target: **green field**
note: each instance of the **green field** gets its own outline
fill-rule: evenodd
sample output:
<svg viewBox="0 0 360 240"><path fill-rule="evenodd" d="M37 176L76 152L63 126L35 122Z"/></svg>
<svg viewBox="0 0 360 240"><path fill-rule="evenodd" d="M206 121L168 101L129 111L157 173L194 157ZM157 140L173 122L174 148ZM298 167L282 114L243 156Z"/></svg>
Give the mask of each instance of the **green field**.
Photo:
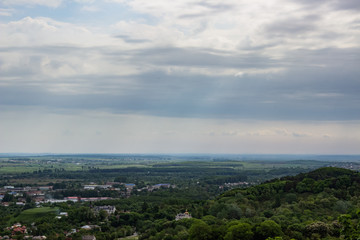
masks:
<svg viewBox="0 0 360 240"><path fill-rule="evenodd" d="M326 166L349 167L352 169L360 169L360 163L352 163L348 166L343 162L330 162L311 160L280 160L273 159L271 160L240 160L240 158L235 156L222 157L210 156L172 156L150 155L146 156L128 155L55 155L53 156L9 157L0 157L0 185L4 186L9 185L38 185L41 178L41 184L45 185L64 182L88 181L98 182L105 181L114 181L117 177L121 177L122 181L135 182L140 181L147 184L155 184L161 182L170 182L179 186L185 184L185 179L191 179L191 182L201 182L214 183L214 179L219 184L226 182L234 182L245 181L253 183L259 183L270 179L277 178L287 175L294 175L299 173Z"/></svg>
<svg viewBox="0 0 360 240"><path fill-rule="evenodd" d="M15 221L25 223L29 223L33 222L37 219L43 217L51 215L55 215L54 216L59 212L59 209L57 208L46 207L42 207L40 208L36 208L28 209L22 212L21 213L20 215L14 218Z"/></svg>
<svg viewBox="0 0 360 240"><path fill-rule="evenodd" d="M105 155L101 156L92 156L88 155L84 156L78 155L71 156L61 155L57 156L43 156L21 157L4 157L0 158L0 174L7 174L30 173L38 171L50 171L54 172L59 171L86 171L92 169L109 169L135 167L141 168L148 167L163 167L167 168L192 167L209 167L213 168L222 167L228 167L239 170L271 170L275 168L292 168L296 167L305 168L318 168L331 163L323 161L314 161L308 160L302 161L290 160L286 161L280 160L260 160L242 161L235 157L223 158L218 159L211 157L195 157L147 156L117 156L113 157Z"/></svg>

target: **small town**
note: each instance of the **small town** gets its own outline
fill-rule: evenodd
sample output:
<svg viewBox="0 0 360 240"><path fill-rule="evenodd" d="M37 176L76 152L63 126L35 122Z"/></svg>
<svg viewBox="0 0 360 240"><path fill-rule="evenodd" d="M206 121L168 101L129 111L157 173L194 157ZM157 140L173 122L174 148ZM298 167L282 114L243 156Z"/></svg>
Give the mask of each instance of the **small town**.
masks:
<svg viewBox="0 0 360 240"><path fill-rule="evenodd" d="M108 205L92 205L97 202L104 202L119 199L125 199L130 197L133 191L138 192L152 192L156 190L163 189L176 188L175 185L164 183L146 186L138 189L134 183L107 182L102 185L92 182L82 186L78 191L79 195L69 196L58 199L51 197L58 193L67 189L54 189L54 185L40 186L35 186L17 187L9 185L0 188L0 199L2 207L17 207L25 210L33 208L42 209L51 207L57 210L53 212L55 221L61 221L66 220L69 216L68 212L59 210L60 208L54 206L66 206L66 204L81 206L84 204L89 204L88 210L90 210L89 214L94 216L93 220L99 218L103 221L108 221L110 216L122 214L130 214L132 211L118 209L114 206ZM19 223L15 223L3 230L9 234L0 237L0 239L29 239L37 240L49 238L45 235L35 236L30 234L38 228L34 222L29 225ZM96 236L87 234L86 232L101 231L101 226L89 223L72 229L63 233L67 240L73 239L74 234L78 234L82 240L95 240ZM117 192L118 197L80 197L85 192L94 193L99 191ZM184 213L180 213L174 216L174 220L187 219L192 217L187 211ZM130 235L138 236L134 229L128 229L122 235Z"/></svg>
<svg viewBox="0 0 360 240"><path fill-rule="evenodd" d="M12 204L23 206L27 203L34 202L37 206L46 203L58 203L70 201L75 202L90 202L130 197L134 190L137 192L146 191L151 192L159 189L174 188L177 186L166 183L162 183L148 186L137 189L135 189L136 185L131 183L108 182L104 185L100 185L93 183L87 185L83 185L83 189L77 189L78 193L86 192L90 194L96 194L100 190L106 191L114 193L119 196L115 197L91 197L71 196L67 196L60 199L51 197L62 191L64 191L67 189L56 189L52 186L42 186L32 187L28 186L24 187L6 186L0 188L0 197L1 205L6 207Z"/></svg>

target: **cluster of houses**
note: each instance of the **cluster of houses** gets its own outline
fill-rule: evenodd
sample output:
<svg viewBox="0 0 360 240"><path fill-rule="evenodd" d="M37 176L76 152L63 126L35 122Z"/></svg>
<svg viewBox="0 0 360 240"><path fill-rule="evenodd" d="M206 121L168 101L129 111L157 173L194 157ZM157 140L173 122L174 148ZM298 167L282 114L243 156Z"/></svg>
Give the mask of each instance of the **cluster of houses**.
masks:
<svg viewBox="0 0 360 240"><path fill-rule="evenodd" d="M12 226L7 228L7 229L11 231L11 235L0 236L0 240L6 239L11 240L19 239L17 238L21 235L21 239L36 240L44 240L48 238L45 236L37 236L29 235L28 232L27 227L24 225L19 224L21 223L17 223ZM82 227L81 228L81 229L86 230L91 230L96 228L100 228L99 226L95 225L86 225ZM92 235L84 235L83 237L82 235L82 240L96 240L96 237ZM68 237L74 233L75 233L79 230L74 229L65 235Z"/></svg>
<svg viewBox="0 0 360 240"><path fill-rule="evenodd" d="M73 196L65 197L62 199L55 199L47 197L47 193L58 190L53 190L53 186L23 187L15 187L10 185L0 188L0 201L2 206L9 206L10 202L6 199L4 199L6 194L12 196L11 202L15 204L20 206L25 205L28 200L25 196L29 197L38 205L44 203L57 203L70 201L75 202L91 202L107 200L114 199L110 197L87 197ZM102 185L93 183L83 185L83 190L106 190L119 191L119 197L129 197L134 190L136 185L132 183L108 182ZM143 191L152 191L163 188L173 188L177 187L168 183L161 183L159 184L151 185L141 188L136 189L138 192ZM254 184L247 182L237 182L235 183L226 183L218 187L221 189L237 187L246 187ZM121 188L118 186L122 186Z"/></svg>
<svg viewBox="0 0 360 240"><path fill-rule="evenodd" d="M130 196L133 189L136 185L132 183L128 183L112 182L107 182L107 183L103 185L99 185L94 183L90 183L89 185L84 185L84 190L90 190L101 189L106 190L123 191L124 189L117 187L113 187L116 186L120 186L120 185L124 186L125 190L126 191L122 194L127 197L129 197Z"/></svg>
<svg viewBox="0 0 360 240"><path fill-rule="evenodd" d="M242 187L247 187L251 185L254 185L254 183L246 182L236 182L234 183L225 183L224 185L220 185L219 188L220 189L224 189L225 187L227 188Z"/></svg>
<svg viewBox="0 0 360 240"><path fill-rule="evenodd" d="M24 187L5 186L2 188L0 188L0 200L2 205L5 206L9 206L9 204L8 199L5 198L6 194L7 194L12 197L15 201L16 205L25 205L25 204L27 200L25 196L24 198L25 195L29 197L35 202L43 202L45 199L45 194L47 191L51 191L53 187L49 186L29 187L30 186Z"/></svg>
<svg viewBox="0 0 360 240"><path fill-rule="evenodd" d="M26 235L22 238L28 240L44 240L48 238L45 236L38 236ZM4 236L0 236L0 239L16 240L16 238L12 238L11 236L6 235Z"/></svg>
<svg viewBox="0 0 360 240"><path fill-rule="evenodd" d="M5 239L13 240L12 236L19 235L24 235L22 239L37 240L44 240L48 238L45 236L36 236L28 235L28 231L26 226L19 223L17 223L7 229L11 231L11 236L0 236L0 240ZM106 205L104 206L96 206L92 208L95 213L100 213L100 211L105 211L108 215L115 214L116 208L115 206ZM85 225L78 229L73 229L66 234L67 237L69 237L80 230L90 230L99 229L101 230L100 226L96 225ZM175 216L175 220L177 221L183 219L188 219L192 218L191 214L187 211L183 212L185 213L180 213ZM82 235L82 240L96 240L96 237L93 235L84 235L83 237ZM57 218L66 217L68 216L67 212L60 212Z"/></svg>
<svg viewBox="0 0 360 240"><path fill-rule="evenodd" d="M47 238L46 236L36 236L28 235L28 231L26 226L19 223L17 223L13 225L7 228L7 229L11 231L11 235L0 236L0 239L8 239L10 240L15 239L12 237L16 236L23 235L23 238L20 239L38 240L43 240ZM16 239L18 239L18 238L14 238Z"/></svg>
<svg viewBox="0 0 360 240"><path fill-rule="evenodd" d="M32 201L33 201L37 204L48 203L57 203L70 201L77 202L95 201L108 200L113 198L107 197L95 197L83 198L76 196L70 197L66 197L62 199L55 199L49 198L45 195L53 190L52 186L28 187L23 187L5 186L2 188L0 188L0 200L2 206L9 206L10 202L8 200L10 199L6 198L6 194L7 195L11 196L11 202L15 202L15 204L21 206L26 204L27 200L25 196L30 197Z"/></svg>
<svg viewBox="0 0 360 240"><path fill-rule="evenodd" d="M44 240L48 238L45 236L38 236L28 235L28 233L27 229L25 225L21 225L20 223L17 223L7 229L10 230L11 230L11 235L0 236L0 240L5 239L12 240L19 239L19 236L21 236L21 239L36 240ZM83 240L96 240L96 237L93 235L85 235L80 238ZM94 229L89 226L85 226L80 229L89 230ZM72 231L67 234L67 236L70 236L72 234L77 232L76 229L73 229Z"/></svg>
<svg viewBox="0 0 360 240"><path fill-rule="evenodd" d="M141 188L142 189L138 189L138 191L142 191L146 190L150 192L151 192L158 189L165 188L174 188L177 186L173 185L172 185L168 183L159 183L161 184L157 184Z"/></svg>
<svg viewBox="0 0 360 240"><path fill-rule="evenodd" d="M47 193L54 191L60 191L58 190L53 190L53 186L23 187L5 186L2 188L0 188L0 199L1 205L5 206L9 206L10 202L6 199L4 199L6 194L10 195L12 199L11 202L15 202L16 205L25 205L28 199L24 196L30 197L36 204L49 203L56 203L70 201L76 202L99 201L113 199L109 197L91 197L83 198L85 197L74 196L66 197L62 199L54 199L47 197ZM129 197L136 186L135 184L131 183L108 182L107 184L101 185L93 183L88 184L83 186L83 190L97 190L95 189L108 190L119 191L119 197ZM161 184L150 185L146 187L136 190L139 191L145 191L143 190L152 191L162 188L168 188L172 187L175 188L175 186L167 183L159 183ZM121 188L113 186L124 186Z"/></svg>
<svg viewBox="0 0 360 240"><path fill-rule="evenodd" d="M352 170L356 170L356 171L360 170L360 164L355 162L335 162L333 163L328 165L327 167L338 167Z"/></svg>
<svg viewBox="0 0 360 240"><path fill-rule="evenodd" d="M122 190L119 188L115 188L112 186L117 185L123 185L125 188L127 197L128 195L129 197L131 193L136 185L132 183L125 183L113 182L109 182L104 185L100 185L94 184L84 185L84 189L87 190L103 189L110 190L114 190L118 191ZM136 190L138 191L142 191L146 190L151 192L152 191L162 188L174 188L177 186L167 183L159 183L161 184L150 185Z"/></svg>

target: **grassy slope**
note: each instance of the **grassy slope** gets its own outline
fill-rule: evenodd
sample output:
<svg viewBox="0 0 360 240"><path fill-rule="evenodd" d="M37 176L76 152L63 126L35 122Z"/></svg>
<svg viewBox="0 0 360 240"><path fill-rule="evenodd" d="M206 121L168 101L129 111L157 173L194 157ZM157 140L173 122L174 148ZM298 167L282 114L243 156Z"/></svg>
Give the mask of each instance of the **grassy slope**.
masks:
<svg viewBox="0 0 360 240"><path fill-rule="evenodd" d="M15 220L19 222L27 223L31 223L32 222L38 218L44 217L52 214L55 216L57 212L58 214L59 209L57 208L45 207L41 207L43 208L38 208L28 209L22 212L21 213L19 216L15 217Z"/></svg>

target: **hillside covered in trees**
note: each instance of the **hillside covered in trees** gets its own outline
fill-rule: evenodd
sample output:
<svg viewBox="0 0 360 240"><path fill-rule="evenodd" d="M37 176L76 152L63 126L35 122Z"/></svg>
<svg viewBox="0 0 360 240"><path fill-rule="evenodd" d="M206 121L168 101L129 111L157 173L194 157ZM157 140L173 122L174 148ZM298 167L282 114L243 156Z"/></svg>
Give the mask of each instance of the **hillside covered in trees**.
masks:
<svg viewBox="0 0 360 240"><path fill-rule="evenodd" d="M151 228L143 233L142 239L188 239L228 239L269 239L273 238L292 239L357 239L360 235L358 224L360 203L360 177L359 173L349 170L338 168L322 168L305 174L277 179L256 186L243 189L234 189L223 194L216 199L207 201L202 205L203 215L200 219L185 220L178 222L169 222L156 232Z"/></svg>

